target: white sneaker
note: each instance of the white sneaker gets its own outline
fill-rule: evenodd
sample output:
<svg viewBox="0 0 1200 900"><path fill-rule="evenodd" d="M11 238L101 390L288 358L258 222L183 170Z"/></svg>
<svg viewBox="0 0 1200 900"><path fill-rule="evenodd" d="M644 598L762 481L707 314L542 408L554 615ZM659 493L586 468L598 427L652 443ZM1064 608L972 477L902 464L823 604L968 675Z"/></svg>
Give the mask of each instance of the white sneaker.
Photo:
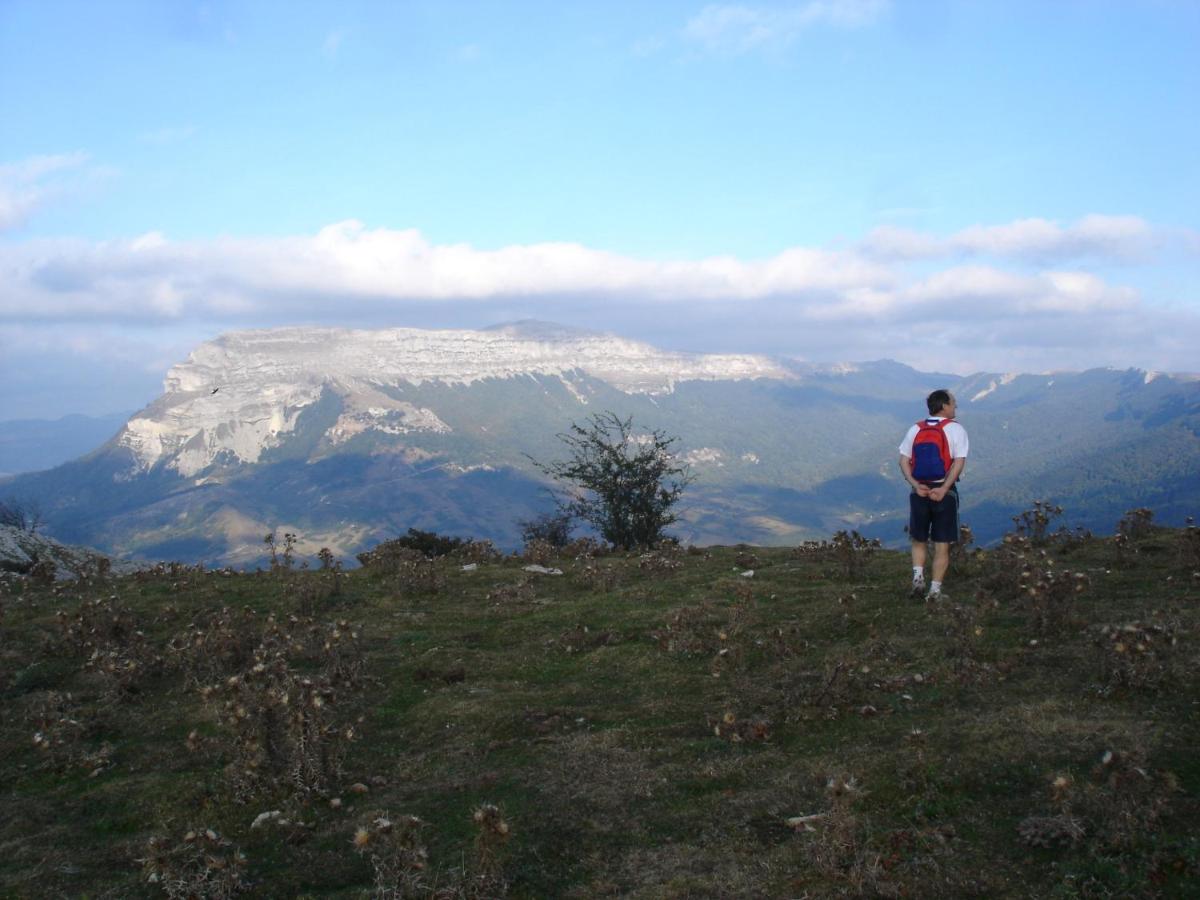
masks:
<svg viewBox="0 0 1200 900"><path fill-rule="evenodd" d="M925 599L928 602L937 602L941 600L943 596L941 590L930 590L928 594L926 594Z"/></svg>
<svg viewBox="0 0 1200 900"><path fill-rule="evenodd" d="M911 592L914 597L922 596L925 592L925 580L923 576L913 576Z"/></svg>

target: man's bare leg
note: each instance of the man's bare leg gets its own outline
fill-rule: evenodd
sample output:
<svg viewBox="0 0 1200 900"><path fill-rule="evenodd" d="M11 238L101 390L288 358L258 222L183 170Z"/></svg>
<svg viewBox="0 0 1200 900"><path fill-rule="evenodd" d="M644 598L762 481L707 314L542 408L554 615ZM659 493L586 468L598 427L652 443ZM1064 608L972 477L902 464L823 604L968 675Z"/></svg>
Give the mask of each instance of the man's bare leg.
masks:
<svg viewBox="0 0 1200 900"><path fill-rule="evenodd" d="M931 592L939 592L948 570L950 559L950 542L934 542L934 556L931 575Z"/></svg>
<svg viewBox="0 0 1200 900"><path fill-rule="evenodd" d="M926 542L913 539L912 543L912 554L913 576L912 582L913 594L917 595L925 591L924 570L927 551Z"/></svg>
<svg viewBox="0 0 1200 900"><path fill-rule="evenodd" d="M925 541L911 540L912 550L911 556L912 558L912 564L914 568L924 568L926 561L927 547Z"/></svg>

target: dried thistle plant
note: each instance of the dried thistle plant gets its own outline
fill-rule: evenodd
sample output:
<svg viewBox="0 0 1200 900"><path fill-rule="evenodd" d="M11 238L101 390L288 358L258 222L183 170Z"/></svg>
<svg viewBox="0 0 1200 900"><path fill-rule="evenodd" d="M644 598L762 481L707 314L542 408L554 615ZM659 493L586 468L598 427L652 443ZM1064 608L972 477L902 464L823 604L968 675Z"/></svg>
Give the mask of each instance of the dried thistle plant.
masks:
<svg viewBox="0 0 1200 900"><path fill-rule="evenodd" d="M1178 618L1162 616L1155 622L1133 622L1122 625L1100 625L1093 643L1098 653L1101 675L1108 688L1129 688L1137 690L1155 690L1176 680L1179 674L1184 629Z"/></svg>
<svg viewBox="0 0 1200 900"><path fill-rule="evenodd" d="M474 811L472 819L477 831L474 846L474 858L468 873L464 893L468 898L497 898L505 896L508 891L508 883L504 873L504 863L508 844L512 836L512 831L500 808L493 804L484 804Z"/></svg>
<svg viewBox="0 0 1200 900"><path fill-rule="evenodd" d="M854 777L839 774L828 778L825 789L827 808L824 812L789 820L801 835L805 859L817 872L827 878L843 881L858 895L891 895L880 855L867 845L868 826L856 809L868 794Z"/></svg>
<svg viewBox="0 0 1200 900"><path fill-rule="evenodd" d="M337 693L327 676L307 677L292 671L283 655L262 656L248 670L202 689L200 693L222 729L226 750L231 759L225 770L235 797L243 802L267 790L287 787L305 793L325 793L341 773L341 764L349 744L358 738L356 724L337 719L336 710Z"/></svg>
<svg viewBox="0 0 1200 900"><path fill-rule="evenodd" d="M386 811L375 811L355 830L351 842L356 852L368 859L372 867L374 886L372 897L378 900L401 900L405 898L429 896L431 889L428 852L419 834L426 824L416 817L405 815L392 818Z"/></svg>
<svg viewBox="0 0 1200 900"><path fill-rule="evenodd" d="M161 888L171 900L194 900L198 898L227 900L248 889L246 878L247 858L238 848L211 829L189 831L177 841L158 836L150 838L146 845L145 856L139 859L146 881Z"/></svg>

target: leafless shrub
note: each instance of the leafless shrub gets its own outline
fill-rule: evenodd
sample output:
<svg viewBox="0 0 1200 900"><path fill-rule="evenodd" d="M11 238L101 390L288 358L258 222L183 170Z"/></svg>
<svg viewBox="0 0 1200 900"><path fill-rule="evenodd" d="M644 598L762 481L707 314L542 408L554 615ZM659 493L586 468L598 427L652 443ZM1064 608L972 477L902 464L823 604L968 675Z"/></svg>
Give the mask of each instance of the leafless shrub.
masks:
<svg viewBox="0 0 1200 900"><path fill-rule="evenodd" d="M792 819L804 842L804 853L810 865L824 877L844 881L857 895L886 896L896 894L886 882L880 854L871 850L867 844L868 828L856 809L867 794L853 776L835 775L828 780L825 791L828 807L826 812Z"/></svg>
<svg viewBox="0 0 1200 900"><path fill-rule="evenodd" d="M1028 610L1033 628L1039 633L1052 633L1061 631L1071 623L1077 599L1090 588L1090 578L1084 572L1074 572L1054 568L1054 561L1042 550L1035 562L1019 556L1012 561L1012 567L1005 579L1010 580L1015 577L1017 581L1017 600Z"/></svg>
<svg viewBox="0 0 1200 900"><path fill-rule="evenodd" d="M1153 510L1146 508L1137 508L1127 511L1119 521L1117 527L1117 533L1122 534L1131 539L1142 538L1152 531L1154 514Z"/></svg>
<svg viewBox="0 0 1200 900"><path fill-rule="evenodd" d="M1049 782L1048 814L1028 816L1017 828L1021 840L1032 847L1077 846L1085 840L1101 851L1122 851L1154 835L1174 796L1180 793L1180 783L1172 773L1153 771L1147 766L1144 755L1140 750L1126 752L1106 750L1091 770L1090 777L1078 780L1067 773L1056 773Z"/></svg>
<svg viewBox="0 0 1200 900"><path fill-rule="evenodd" d="M370 550L360 553L356 557L362 567L370 571L387 572L395 572L403 563L425 560L427 556L419 550L402 543L398 538L381 543Z"/></svg>
<svg viewBox="0 0 1200 900"><path fill-rule="evenodd" d="M1014 536L1027 539L1033 547L1040 548L1048 545L1050 541L1050 523L1063 515L1063 507L1046 500L1034 500L1031 507L1012 517L1014 525Z"/></svg>
<svg viewBox="0 0 1200 900"><path fill-rule="evenodd" d="M688 656L717 654L729 639L727 628L730 617L728 611L720 607L713 601L704 601L700 604L677 608L669 613L660 627L650 633L650 637L662 651Z"/></svg>
<svg viewBox="0 0 1200 900"><path fill-rule="evenodd" d="M57 652L84 658L82 670L100 676L105 693L114 699L127 697L139 691L144 680L158 676L164 670L164 660L131 613L120 604L115 594L105 598L84 599L73 615L61 610L55 615L58 631Z"/></svg>
<svg viewBox="0 0 1200 900"><path fill-rule="evenodd" d="M198 687L222 676L239 672L250 664L255 650L263 640L263 628L254 612L246 607L238 611L225 606L218 611L196 620L183 632L174 636L166 645L169 664L183 673L188 686ZM269 628L273 620L268 620Z"/></svg>
<svg viewBox="0 0 1200 900"><path fill-rule="evenodd" d="M735 564L738 568L745 569L754 569L758 567L759 559L757 555L745 548L741 548L735 556Z"/></svg>
<svg viewBox="0 0 1200 900"><path fill-rule="evenodd" d="M656 549L656 550L638 556L638 568L642 571L654 575L663 575L680 570L683 566L683 562L674 554Z"/></svg>
<svg viewBox="0 0 1200 900"><path fill-rule="evenodd" d="M769 719L760 715L740 719L732 710L727 710L718 717L708 717L708 725L715 736L732 743L749 743L766 741L770 738L772 725Z"/></svg>
<svg viewBox="0 0 1200 900"><path fill-rule="evenodd" d="M484 804L474 811L472 818L477 830L474 846L474 861L467 875L464 893L466 897L481 900L485 898L499 898L507 895L508 883L504 873L504 859L508 843L511 837L511 828L499 807L492 804Z"/></svg>
<svg viewBox="0 0 1200 900"><path fill-rule="evenodd" d="M615 566L595 561L588 561L579 571L579 577L590 590L606 593L611 592L620 580L620 570Z"/></svg>
<svg viewBox="0 0 1200 900"><path fill-rule="evenodd" d="M25 574L33 583L43 586L47 586L53 583L57 576L58 568L53 559L48 556L38 556L35 552L32 556L32 563Z"/></svg>
<svg viewBox="0 0 1200 900"><path fill-rule="evenodd" d="M81 769L91 777L98 776L113 765L114 748L106 742L94 747L89 741L93 729L85 719L84 712L71 693L48 691L34 698L27 715L27 721L33 730L32 743L49 768L58 771Z"/></svg>
<svg viewBox="0 0 1200 900"><path fill-rule="evenodd" d="M1021 841L1028 846L1046 848L1076 846L1081 842L1085 834L1085 829L1081 820L1070 814L1061 813L1049 816L1030 816L1020 822L1017 829Z"/></svg>
<svg viewBox="0 0 1200 900"><path fill-rule="evenodd" d="M490 540L471 540L454 550L451 555L455 558L466 562L479 564L496 562L501 559L502 555Z"/></svg>
<svg viewBox="0 0 1200 900"><path fill-rule="evenodd" d="M542 538L533 538L525 543L522 552L522 557L527 563L545 566L554 558L558 551L555 545Z"/></svg>
<svg viewBox="0 0 1200 900"><path fill-rule="evenodd" d="M525 577L516 582L498 586L489 592L485 599L490 603L502 605L531 602L536 596L536 591L532 578Z"/></svg>
<svg viewBox="0 0 1200 900"><path fill-rule="evenodd" d="M959 530L958 541L950 545L951 562L956 571L962 572L970 562L975 553L974 546L975 540L973 531L967 524L961 524Z"/></svg>
<svg viewBox="0 0 1200 900"><path fill-rule="evenodd" d="M145 856L139 860L146 882L161 887L171 900L194 900L198 898L226 900L246 890L248 885L244 877L247 861L246 856L228 840L221 837L211 829L189 831L177 842L164 837L153 837L147 842Z"/></svg>
<svg viewBox="0 0 1200 900"><path fill-rule="evenodd" d="M288 572L292 570L294 563L294 556L297 537L294 533L287 532L283 536L283 545L278 545L275 532L271 532L264 537L264 543L270 552L270 567L272 572Z"/></svg>
<svg viewBox="0 0 1200 900"><path fill-rule="evenodd" d="M608 554L608 547L596 539L584 536L573 540L563 546L561 552L564 557L578 559L592 559Z"/></svg>
<svg viewBox="0 0 1200 900"><path fill-rule="evenodd" d="M438 594L445 588L445 577L434 560L420 556L415 559L407 559L396 564L395 575L396 586L402 595L427 594Z"/></svg>
<svg viewBox="0 0 1200 900"><path fill-rule="evenodd" d="M948 640L947 651L955 678L964 683L978 679L985 673L986 667L980 658L979 649L980 640L985 632L979 622L978 610L973 606L956 604L943 604L938 608L945 621L945 633Z"/></svg>
<svg viewBox="0 0 1200 900"><path fill-rule="evenodd" d="M560 549L570 542L570 536L575 524L576 516L569 508L560 506L556 511L544 513L532 519L518 522L523 543L528 545L536 541L548 543L555 549Z"/></svg>
<svg viewBox="0 0 1200 900"><path fill-rule="evenodd" d="M292 671L283 657L259 654L254 665L240 675L233 675L200 691L226 736L225 748L231 759L225 770L236 799L244 801L268 789L287 785L301 792L325 793L340 773L342 760L350 742L358 738L356 726L336 719L336 693L327 676L307 677Z"/></svg>
<svg viewBox="0 0 1200 900"><path fill-rule="evenodd" d="M58 649L70 655L85 656L98 648L122 644L136 637L139 632L138 624L130 611L120 604L116 594L103 598L83 599L73 615L60 609L56 614L56 623L58 630Z"/></svg>
<svg viewBox="0 0 1200 900"><path fill-rule="evenodd" d="M326 628L321 646L322 654L321 662L324 676L333 684L351 688L361 686L365 680L366 659L361 642L359 629L345 620L339 620Z"/></svg>
<svg viewBox="0 0 1200 900"><path fill-rule="evenodd" d="M1176 677L1183 627L1177 619L1163 617L1157 622L1133 622L1122 625L1103 625L1098 628L1094 643L1098 653L1102 677L1107 687L1153 690L1173 681Z"/></svg>
<svg viewBox="0 0 1200 900"><path fill-rule="evenodd" d="M386 811L377 811L355 830L352 843L357 853L368 858L373 869L374 885L372 896L378 900L403 900L407 898L430 896L432 886L429 869L428 853L419 833L426 824L415 816L400 816L393 819Z"/></svg>
<svg viewBox="0 0 1200 900"><path fill-rule="evenodd" d="M1171 772L1150 770L1142 752L1136 750L1126 752L1106 750L1091 772L1091 782L1084 791L1080 803L1088 817L1094 824L1094 834L1103 845L1111 849L1128 848L1138 841L1156 832L1172 798L1180 792L1180 782Z"/></svg>
<svg viewBox="0 0 1200 900"><path fill-rule="evenodd" d="M792 551L796 556L834 564L836 574L847 579L858 578L867 564L881 546L879 539L868 539L855 530L849 531L839 530L830 541L804 541Z"/></svg>

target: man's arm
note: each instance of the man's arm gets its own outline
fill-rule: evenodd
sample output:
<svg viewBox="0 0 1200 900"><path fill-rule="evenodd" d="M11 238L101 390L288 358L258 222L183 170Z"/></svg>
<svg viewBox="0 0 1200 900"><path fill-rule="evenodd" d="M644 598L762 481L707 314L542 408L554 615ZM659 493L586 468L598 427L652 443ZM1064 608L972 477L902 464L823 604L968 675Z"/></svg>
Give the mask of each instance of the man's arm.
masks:
<svg viewBox="0 0 1200 900"><path fill-rule="evenodd" d="M912 475L912 461L910 457L900 453L899 460L899 467L903 477L920 497L929 496L931 492L929 486L919 483Z"/></svg>
<svg viewBox="0 0 1200 900"><path fill-rule="evenodd" d="M953 460L951 467L944 482L929 491L928 496L935 501L941 501L960 476L965 466L966 459L961 457Z"/></svg>

